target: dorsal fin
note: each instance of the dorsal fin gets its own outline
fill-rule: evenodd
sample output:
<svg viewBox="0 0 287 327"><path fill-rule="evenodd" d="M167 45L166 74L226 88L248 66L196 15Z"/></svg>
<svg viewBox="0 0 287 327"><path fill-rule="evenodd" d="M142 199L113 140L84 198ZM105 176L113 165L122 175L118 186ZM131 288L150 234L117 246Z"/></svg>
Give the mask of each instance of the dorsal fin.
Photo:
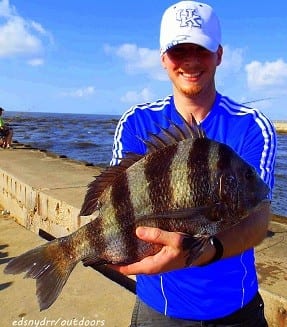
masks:
<svg viewBox="0 0 287 327"><path fill-rule="evenodd" d="M120 164L117 166L107 167L94 181L89 184L85 199L80 212L80 216L85 216L90 215L100 208L101 205L98 200L102 193L108 186L112 185L118 176L124 172L132 165L144 156L131 153L126 153L125 158L121 159ZM183 140L190 138L196 139L197 138L204 138L205 134L202 128L197 123L192 115L192 123L190 126L184 119L182 125L179 126L172 122L170 119L166 118L169 123L169 128L164 128L156 124L160 131L156 134L148 133L149 138L148 140L144 140L138 137L143 142L147 145L148 153L153 152L170 145L176 144Z"/></svg>
<svg viewBox="0 0 287 327"><path fill-rule="evenodd" d="M106 168L99 176L95 176L96 179L89 184L87 192L79 215L82 216L87 216L92 214L100 208L100 204L98 200L102 193L108 186L112 185L116 178L125 171L129 167L142 158L142 156L136 154L128 153L125 158L121 159L120 164L116 166L111 166Z"/></svg>
<svg viewBox="0 0 287 327"><path fill-rule="evenodd" d="M167 120L170 124L168 128L164 128L155 123L154 124L159 128L160 132L156 134L150 133L148 134L149 138L148 140L142 140L146 145L148 149L148 152L152 152L156 151L161 148L163 148L169 145L176 144L186 139L193 138L193 139L200 138L205 138L206 136L204 131L200 125L198 125L193 115L191 114L192 119L192 123L190 126L183 118L183 122L181 125L177 125L167 118Z"/></svg>

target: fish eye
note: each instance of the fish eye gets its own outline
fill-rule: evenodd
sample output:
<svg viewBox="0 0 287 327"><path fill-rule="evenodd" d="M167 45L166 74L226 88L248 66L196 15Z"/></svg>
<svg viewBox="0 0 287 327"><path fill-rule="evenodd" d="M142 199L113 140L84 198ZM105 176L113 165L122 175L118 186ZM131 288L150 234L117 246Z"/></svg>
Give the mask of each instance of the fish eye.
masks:
<svg viewBox="0 0 287 327"><path fill-rule="evenodd" d="M248 180L252 180L250 179L254 178L255 174L254 170L250 168L246 171L245 176L245 178Z"/></svg>

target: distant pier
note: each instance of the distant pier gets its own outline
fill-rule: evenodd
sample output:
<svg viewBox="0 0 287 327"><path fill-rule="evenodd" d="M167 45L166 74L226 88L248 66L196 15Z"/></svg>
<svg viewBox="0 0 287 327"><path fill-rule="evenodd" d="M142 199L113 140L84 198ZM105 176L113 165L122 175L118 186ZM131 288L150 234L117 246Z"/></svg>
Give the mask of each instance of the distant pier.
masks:
<svg viewBox="0 0 287 327"><path fill-rule="evenodd" d="M277 133L287 133L287 121L281 121L277 120L279 121L273 121L273 123L276 129Z"/></svg>

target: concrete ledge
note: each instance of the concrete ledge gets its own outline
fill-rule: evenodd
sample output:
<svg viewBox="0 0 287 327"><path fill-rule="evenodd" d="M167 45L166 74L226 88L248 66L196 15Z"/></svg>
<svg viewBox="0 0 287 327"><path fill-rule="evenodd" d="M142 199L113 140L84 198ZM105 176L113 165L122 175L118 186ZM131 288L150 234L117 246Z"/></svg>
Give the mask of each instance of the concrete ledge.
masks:
<svg viewBox="0 0 287 327"><path fill-rule="evenodd" d="M46 154L36 150L21 150L21 152L13 150L2 152L5 156L0 158L0 202L5 208L9 208L12 215L17 218L17 222L26 228L36 233L41 229L56 237L66 235L77 229L82 225L91 220L87 218L78 217L80 206L84 198L87 186L101 170L97 167L87 167L82 164L68 160L52 157Z"/></svg>
<svg viewBox="0 0 287 327"><path fill-rule="evenodd" d="M80 218L76 220L75 219L78 215L79 209L61 200L55 198L38 189L36 189L29 185L21 181L17 178L8 174L4 171L0 169L0 182L2 186L1 203L5 208L9 208L9 210L14 217L16 217L18 223L28 229L38 234L40 229L44 230L48 233L57 237L66 235L79 228L83 222Z"/></svg>
<svg viewBox="0 0 287 327"><path fill-rule="evenodd" d="M264 288L260 288L260 292L263 298L265 306L265 313L267 318L268 316L268 321L269 327L286 327L287 325L287 305L286 298L283 298L283 297L266 290Z"/></svg>

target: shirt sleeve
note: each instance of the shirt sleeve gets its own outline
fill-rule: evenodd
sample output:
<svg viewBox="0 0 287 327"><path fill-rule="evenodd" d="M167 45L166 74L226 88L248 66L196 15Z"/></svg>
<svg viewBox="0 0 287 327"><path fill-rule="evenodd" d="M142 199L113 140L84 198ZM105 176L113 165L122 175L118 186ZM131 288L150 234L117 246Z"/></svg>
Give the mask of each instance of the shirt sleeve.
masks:
<svg viewBox="0 0 287 327"><path fill-rule="evenodd" d="M146 148L144 143L141 138L138 130L137 123L134 116L127 117L123 115L118 124L115 132L114 139L113 147L112 158L110 165L117 165L120 163L121 159L125 157L129 153L141 154L145 154Z"/></svg>
<svg viewBox="0 0 287 327"><path fill-rule="evenodd" d="M242 151L242 157L250 164L255 167L255 168L261 177L270 188L272 190L274 183L275 158L276 154L277 142L276 132L274 127L270 120L263 116L259 119L255 120L257 124L252 124L248 129L248 131L245 135L245 139Z"/></svg>

